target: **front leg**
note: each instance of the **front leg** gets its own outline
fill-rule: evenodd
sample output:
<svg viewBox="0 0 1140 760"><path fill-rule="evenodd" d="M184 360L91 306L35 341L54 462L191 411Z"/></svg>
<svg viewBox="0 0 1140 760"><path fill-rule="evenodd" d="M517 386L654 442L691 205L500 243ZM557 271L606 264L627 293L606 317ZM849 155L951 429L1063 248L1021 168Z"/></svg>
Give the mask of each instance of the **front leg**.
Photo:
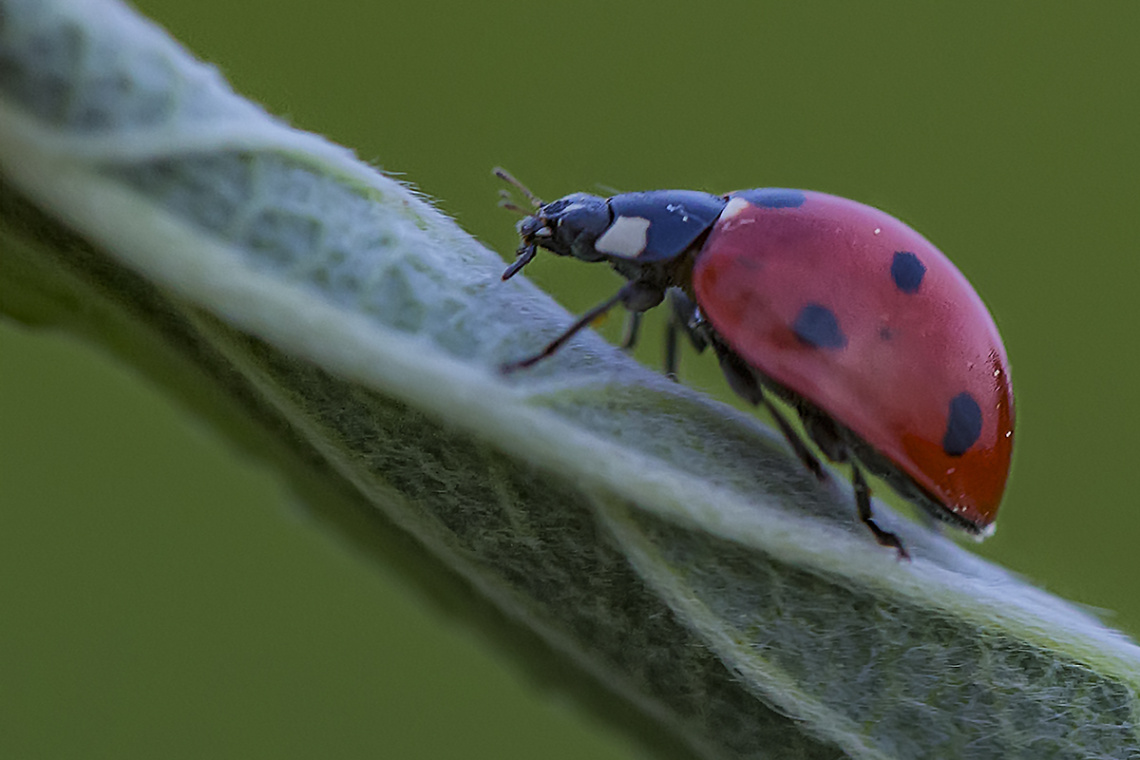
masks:
<svg viewBox="0 0 1140 760"><path fill-rule="evenodd" d="M620 303L632 312L642 312L661 303L664 298L664 290L650 283L630 280L615 295L592 308L579 317L574 323L537 353L524 359L502 365L500 369L505 374L529 367L557 352L572 337Z"/></svg>

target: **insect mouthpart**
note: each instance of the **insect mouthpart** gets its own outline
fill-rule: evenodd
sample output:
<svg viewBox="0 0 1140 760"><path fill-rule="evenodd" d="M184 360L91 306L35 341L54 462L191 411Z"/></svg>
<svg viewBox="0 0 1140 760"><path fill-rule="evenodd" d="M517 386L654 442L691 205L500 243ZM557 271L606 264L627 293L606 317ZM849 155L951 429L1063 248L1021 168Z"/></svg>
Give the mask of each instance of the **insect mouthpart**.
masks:
<svg viewBox="0 0 1140 760"><path fill-rule="evenodd" d="M549 240L555 235L550 226L550 220L544 217L541 212L527 216L517 224L517 230L523 242L516 252L517 259L503 272L502 280L508 280L520 271L531 261L535 258L540 243L535 241Z"/></svg>
<svg viewBox="0 0 1140 760"><path fill-rule="evenodd" d="M517 232L524 241L528 242L535 238L548 238L552 236L553 232L550 226L550 220L543 216L540 211L539 213L527 216L516 225Z"/></svg>
<svg viewBox="0 0 1140 760"><path fill-rule="evenodd" d="M516 254L517 258L503 273L501 277L503 281L509 280L520 271L535 258L537 251L537 246L532 243L521 245Z"/></svg>

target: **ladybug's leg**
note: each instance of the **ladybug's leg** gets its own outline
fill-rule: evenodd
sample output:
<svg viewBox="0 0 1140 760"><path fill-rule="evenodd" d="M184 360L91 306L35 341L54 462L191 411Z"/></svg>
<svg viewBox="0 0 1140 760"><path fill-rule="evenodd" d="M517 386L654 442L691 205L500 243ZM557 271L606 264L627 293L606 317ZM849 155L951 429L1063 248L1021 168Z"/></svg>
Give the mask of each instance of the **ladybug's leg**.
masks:
<svg viewBox="0 0 1140 760"><path fill-rule="evenodd" d="M571 338L598 318L620 303L631 311L637 312L644 311L660 303L665 296L662 289L651 284L630 280L615 295L592 308L582 315L567 329L536 354L522 360L501 365L501 372L506 373L529 367L555 353Z"/></svg>
<svg viewBox="0 0 1140 760"><path fill-rule="evenodd" d="M775 421L793 451L807 469L821 481L826 480L827 476L819 460L783 414L766 396L755 375L741 358L718 342L714 342L720 365L730 386L736 393L749 402L766 409Z"/></svg>
<svg viewBox="0 0 1140 760"><path fill-rule="evenodd" d="M768 400L766 396L762 396L760 404L765 408L776 422L782 433L794 452L804 465L818 480L823 481L828 477L819 460L811 451L780 410Z"/></svg>
<svg viewBox="0 0 1140 760"><path fill-rule="evenodd" d="M620 345L623 350L629 352L635 347L639 334L643 312L635 311L629 311L627 317L622 341Z"/></svg>
<svg viewBox="0 0 1140 760"><path fill-rule="evenodd" d="M870 489L858 465L852 460L852 483L855 494L859 518L870 530L880 545L893 548L897 551L899 560L909 560L910 556L897 535L882 528L874 521L870 499Z"/></svg>
<svg viewBox="0 0 1140 760"><path fill-rule="evenodd" d="M797 405L805 430L811 439L830 460L839 464L848 463L852 469L852 482L859 518L873 534L879 544L895 548L900 559L909 559L909 555L896 535L883 529L874 522L870 498L871 492L857 460L853 457L849 443L833 419L801 399Z"/></svg>
<svg viewBox="0 0 1140 760"><path fill-rule="evenodd" d="M679 365L678 350L679 328L675 320L671 317L667 322L665 332L663 369L667 378L676 382L678 379L677 370Z"/></svg>
<svg viewBox="0 0 1140 760"><path fill-rule="evenodd" d="M703 321L695 304L684 292L676 288L672 288L666 293L670 308L670 312L666 327L664 353L664 371L667 377L676 381L679 363L678 342L683 331L698 354L709 348L709 341L706 335L708 327Z"/></svg>

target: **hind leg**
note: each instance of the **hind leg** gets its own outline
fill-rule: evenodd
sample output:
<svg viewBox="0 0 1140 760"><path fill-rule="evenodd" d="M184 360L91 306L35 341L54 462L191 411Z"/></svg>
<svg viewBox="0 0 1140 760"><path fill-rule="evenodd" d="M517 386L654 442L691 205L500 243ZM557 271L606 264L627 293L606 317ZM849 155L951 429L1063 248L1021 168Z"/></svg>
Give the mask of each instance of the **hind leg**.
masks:
<svg viewBox="0 0 1140 760"><path fill-rule="evenodd" d="M860 464L852 454L850 448L836 423L828 416L801 402L800 413L806 431L811 439L832 462L849 464L852 469L852 485L856 501L857 513L860 520L871 532L880 545L894 548L898 553L899 559L909 559L909 555L897 535L882 528L874 521L871 500L871 491L867 483Z"/></svg>
<svg viewBox="0 0 1140 760"><path fill-rule="evenodd" d="M870 530L879 544L896 549L899 560L909 560L910 556L897 535L882 528L874 521L870 497L871 493L859 465L852 460L852 483L855 493L858 515L863 524Z"/></svg>

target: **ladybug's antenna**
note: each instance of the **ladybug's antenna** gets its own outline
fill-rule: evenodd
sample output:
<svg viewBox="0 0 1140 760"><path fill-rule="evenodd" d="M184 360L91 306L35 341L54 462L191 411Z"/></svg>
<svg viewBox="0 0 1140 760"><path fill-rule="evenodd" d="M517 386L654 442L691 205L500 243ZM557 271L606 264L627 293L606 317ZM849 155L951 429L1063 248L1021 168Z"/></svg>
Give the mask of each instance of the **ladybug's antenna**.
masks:
<svg viewBox="0 0 1140 760"><path fill-rule="evenodd" d="M513 212L517 213L522 216L530 216L530 210L520 206L514 202L510 195L509 191L501 188L499 195L500 195L499 206Z"/></svg>
<svg viewBox="0 0 1140 760"><path fill-rule="evenodd" d="M539 198L515 177L501 167L494 167L493 174L521 192L534 208L528 209L515 203L507 189L500 189L499 206L532 220L533 211L543 208L543 201ZM533 241L535 237L550 237L550 229L543 227L531 233L523 233L523 243L516 252L517 259L502 273L502 280L509 280L535 258L538 249ZM523 226L528 224L527 219L520 223L520 233Z"/></svg>
<svg viewBox="0 0 1140 760"><path fill-rule="evenodd" d="M494 175L516 188L525 196L534 208L539 208L544 205L542 201L520 181L504 169L496 166L493 170ZM530 212L511 201L509 192L503 189L500 193L501 197L499 205L512 211L528 216Z"/></svg>

